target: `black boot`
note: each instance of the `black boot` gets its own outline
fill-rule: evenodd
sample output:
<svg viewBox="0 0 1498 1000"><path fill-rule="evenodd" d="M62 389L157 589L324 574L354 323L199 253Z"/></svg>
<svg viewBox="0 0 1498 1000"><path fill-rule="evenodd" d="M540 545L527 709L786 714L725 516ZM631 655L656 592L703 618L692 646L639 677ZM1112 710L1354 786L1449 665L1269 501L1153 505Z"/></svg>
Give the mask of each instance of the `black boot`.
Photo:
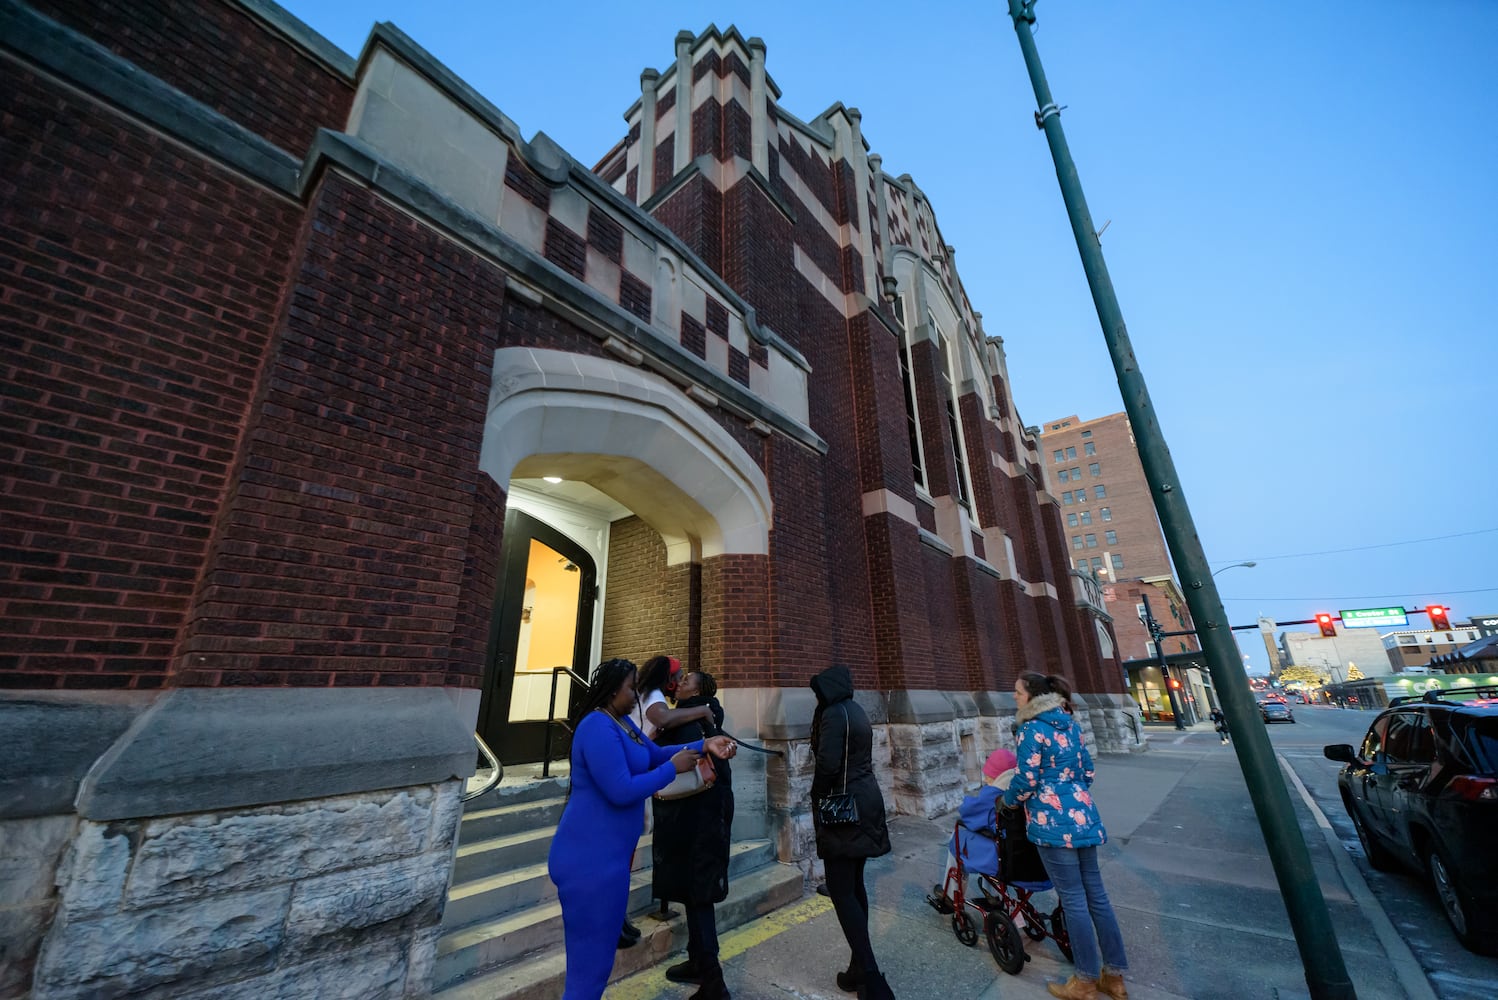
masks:
<svg viewBox="0 0 1498 1000"><path fill-rule="evenodd" d="M637 941L642 937L642 932L640 928L633 924L626 918L623 923L621 933L622 937L627 937Z"/></svg>
<svg viewBox="0 0 1498 1000"><path fill-rule="evenodd" d="M667 980L678 983L702 985L706 976L706 969L705 964L690 956L686 961L669 967L665 973Z"/></svg>
<svg viewBox="0 0 1498 1000"><path fill-rule="evenodd" d="M715 959L702 965L703 978L701 986L688 1000L730 1000L731 996L725 982L722 969Z"/></svg>
<svg viewBox="0 0 1498 1000"><path fill-rule="evenodd" d="M836 980L838 987L845 992L856 993L864 985L865 979L864 971L857 959L852 958L846 971L837 973Z"/></svg>
<svg viewBox="0 0 1498 1000"><path fill-rule="evenodd" d="M864 984L859 988L858 997L862 1000L894 1000L894 995L887 981L882 973L877 972L866 974Z"/></svg>

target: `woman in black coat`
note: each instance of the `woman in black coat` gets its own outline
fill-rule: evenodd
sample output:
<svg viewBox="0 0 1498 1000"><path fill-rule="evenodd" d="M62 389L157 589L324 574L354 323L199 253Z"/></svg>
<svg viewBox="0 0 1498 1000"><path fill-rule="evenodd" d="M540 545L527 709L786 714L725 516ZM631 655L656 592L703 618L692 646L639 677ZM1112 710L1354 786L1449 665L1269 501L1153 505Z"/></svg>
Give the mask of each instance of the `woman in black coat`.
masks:
<svg viewBox="0 0 1498 1000"><path fill-rule="evenodd" d="M713 759L717 775L714 786L689 797L670 800L654 799L653 866L653 897L678 902L684 905L688 932L687 961L667 968L666 975L673 982L701 984L691 1000L729 1000L720 964L714 905L727 896L731 830L734 805L729 764L726 760ZM718 732L725 715L715 696L717 688L710 675L693 672L684 677L678 689L677 710L706 706L712 713L714 724L711 728L696 720L662 730L657 739L669 741L678 737L696 739Z"/></svg>
<svg viewBox="0 0 1498 1000"><path fill-rule="evenodd" d="M813 677L809 683L818 701L813 717L811 739L815 768L811 789L812 811L819 857L823 860L828 891L852 954L848 970L837 975L838 986L845 991L857 991L859 998L894 998L889 986L878 968L868 933L869 904L863 874L867 858L882 856L891 850L882 796L872 766L872 728L865 711L853 700L854 688L849 669L836 664ZM827 796L845 791L855 798L859 820L852 824L827 825L821 822L818 803Z"/></svg>

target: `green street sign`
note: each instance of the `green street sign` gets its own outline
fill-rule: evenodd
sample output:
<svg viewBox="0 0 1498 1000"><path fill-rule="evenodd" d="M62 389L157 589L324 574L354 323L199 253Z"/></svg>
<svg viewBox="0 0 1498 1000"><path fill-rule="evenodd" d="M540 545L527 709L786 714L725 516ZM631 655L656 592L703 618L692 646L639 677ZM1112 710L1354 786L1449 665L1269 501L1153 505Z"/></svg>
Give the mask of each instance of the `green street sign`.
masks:
<svg viewBox="0 0 1498 1000"><path fill-rule="evenodd" d="M1359 628L1398 626L1408 625L1407 613L1403 607L1345 610L1339 612L1344 628Z"/></svg>

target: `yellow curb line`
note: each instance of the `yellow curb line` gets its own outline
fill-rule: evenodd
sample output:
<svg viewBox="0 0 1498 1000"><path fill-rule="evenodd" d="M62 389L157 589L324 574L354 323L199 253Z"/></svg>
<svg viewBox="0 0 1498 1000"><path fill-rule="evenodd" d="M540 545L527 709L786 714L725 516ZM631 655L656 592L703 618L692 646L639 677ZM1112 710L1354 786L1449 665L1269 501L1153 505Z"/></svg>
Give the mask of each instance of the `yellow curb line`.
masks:
<svg viewBox="0 0 1498 1000"><path fill-rule="evenodd" d="M773 911L736 928L720 938L720 962L734 958L788 930L834 910L830 900L818 894ZM606 992L610 1000L651 1000L670 990L682 988L665 978L665 962L627 977L611 985Z"/></svg>

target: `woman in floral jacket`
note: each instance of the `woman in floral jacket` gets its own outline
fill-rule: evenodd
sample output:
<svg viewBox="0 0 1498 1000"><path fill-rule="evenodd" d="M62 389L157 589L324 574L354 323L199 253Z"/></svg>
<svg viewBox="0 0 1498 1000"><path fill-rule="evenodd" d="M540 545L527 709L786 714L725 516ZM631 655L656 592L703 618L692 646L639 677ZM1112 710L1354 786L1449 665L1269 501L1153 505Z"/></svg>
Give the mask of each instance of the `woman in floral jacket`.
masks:
<svg viewBox="0 0 1498 1000"><path fill-rule="evenodd" d="M1026 672L1015 683L1019 735L1017 749L1018 771L1001 800L1007 808L1025 802L1028 838L1036 845L1065 912L1076 972L1065 984L1048 983L1049 993L1063 1000L1093 1000L1101 993L1117 1000L1127 1000L1127 991L1122 977L1127 965L1121 933L1098 869L1097 847L1106 842L1106 834L1089 791L1094 775L1094 764L1070 711L1071 685L1061 677Z"/></svg>

